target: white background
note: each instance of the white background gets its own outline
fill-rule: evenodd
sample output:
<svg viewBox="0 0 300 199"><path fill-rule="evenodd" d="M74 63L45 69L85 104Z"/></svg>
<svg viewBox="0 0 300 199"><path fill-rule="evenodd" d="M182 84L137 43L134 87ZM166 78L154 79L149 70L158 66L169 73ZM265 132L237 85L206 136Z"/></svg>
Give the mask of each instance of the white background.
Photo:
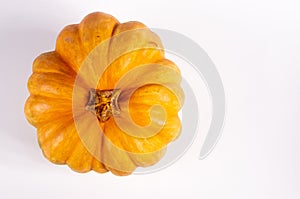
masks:
<svg viewBox="0 0 300 199"><path fill-rule="evenodd" d="M299 116L300 110L300 14L298 1L286 0L248 0L170 1L154 0L148 1L118 0L104 1L88 0L77 1L71 0L57 1L32 0L24 1L20 0L2 1L0 16L0 56L0 89L1 93L0 144L0 198L151 198L237 198L287 198L292 199L300 198L300 154ZM196 141L184 157L170 167L159 172L146 175L134 175L126 177L116 177L109 173L102 175L94 173L80 174L73 172L65 166L53 165L43 158L36 139L35 129L28 124L23 113L23 107L28 94L26 83L31 71L32 60L40 53L54 49L56 36L65 25L78 22L87 14L94 11L102 11L113 15L122 22L133 20L141 21L151 27L169 29L185 34L203 47L215 63L223 80L227 99L227 115L223 135L213 152L204 160L198 160L200 139Z"/></svg>

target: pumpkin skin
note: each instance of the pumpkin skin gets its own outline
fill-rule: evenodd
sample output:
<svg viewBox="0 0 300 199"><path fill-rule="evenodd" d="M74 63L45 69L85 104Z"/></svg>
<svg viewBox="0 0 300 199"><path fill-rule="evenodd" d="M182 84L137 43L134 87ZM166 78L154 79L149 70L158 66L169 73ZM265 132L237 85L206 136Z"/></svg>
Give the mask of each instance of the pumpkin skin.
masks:
<svg viewBox="0 0 300 199"><path fill-rule="evenodd" d="M32 69L33 73L28 81L28 88L30 95L25 104L24 111L27 119L37 130L38 141L45 157L50 161L56 164L67 164L72 170L83 173L92 170L101 173L109 171L116 175L129 175L138 167L146 167L157 163L165 153L167 144L177 138L181 129L181 124L178 114L183 104L183 93L180 88L180 78L174 78L170 75L160 74L158 78L164 79L170 87L175 88L175 92L159 84L147 84L138 88L130 95L125 86L121 89L118 104L122 111L127 111L133 122L140 126L147 126L153 121L161 122L161 117L153 118L150 110L153 105L158 105L164 108L166 116L163 126L157 134L145 138L132 136L119 127L116 119L113 115L105 121L96 121L103 131L100 140L92 140L97 143L97 152L102 158L97 157L87 146L80 135L78 127L75 122L75 118L86 132L93 131L91 121L95 118L95 114L85 108L88 102L91 88L88 82L94 74L85 74L80 76L83 83L79 86L79 95L75 96L81 108L78 115L74 116L74 85L82 65L91 52L100 44L105 41L109 41L108 53L103 52L103 57L108 57L114 54L120 54L105 70L95 89L102 90L115 90L118 81L131 70L146 64L158 64L162 70L169 69L180 75L178 67L171 61L165 58L163 49L159 38L140 22L133 22L119 23L113 16L103 13L97 12L88 15L78 24L66 26L60 33L56 42L56 47L54 51L42 54L35 59ZM142 34L138 37L127 34L116 39L113 37L129 30L145 29L152 37ZM125 52L134 45L142 43L155 44L150 48L140 49L123 54L118 51ZM125 97L129 102L126 110ZM141 74L148 72L143 70Z"/></svg>

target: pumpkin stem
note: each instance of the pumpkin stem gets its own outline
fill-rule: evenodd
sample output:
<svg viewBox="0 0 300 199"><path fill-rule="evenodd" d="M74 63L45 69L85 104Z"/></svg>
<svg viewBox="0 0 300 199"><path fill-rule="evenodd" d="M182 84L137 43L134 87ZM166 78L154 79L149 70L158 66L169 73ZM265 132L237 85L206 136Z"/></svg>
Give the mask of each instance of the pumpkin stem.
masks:
<svg viewBox="0 0 300 199"><path fill-rule="evenodd" d="M111 116L120 114L120 110L118 104L118 98L120 94L120 90L108 90L90 89L89 94L89 100L86 106L86 110L90 111L95 114L100 122L104 122L108 120Z"/></svg>

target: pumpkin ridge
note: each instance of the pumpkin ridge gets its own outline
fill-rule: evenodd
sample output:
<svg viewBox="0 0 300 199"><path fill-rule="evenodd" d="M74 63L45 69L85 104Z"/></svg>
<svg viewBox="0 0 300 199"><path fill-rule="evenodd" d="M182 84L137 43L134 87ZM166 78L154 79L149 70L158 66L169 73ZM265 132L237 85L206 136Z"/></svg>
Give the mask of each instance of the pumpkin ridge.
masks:
<svg viewBox="0 0 300 199"><path fill-rule="evenodd" d="M81 65L87 56L84 49L82 41L80 38L79 29L79 24L73 24L66 26L59 34L57 38L55 51L59 54L63 61L77 73L79 70ZM67 44L67 43L71 43L72 48L68 46L71 51L67 52L71 55L69 56L73 55L73 59L71 60L67 60L67 55L65 58L62 53L66 53L65 49ZM72 37L78 37L74 39L76 39L77 45L76 44L77 49L74 48L75 43L73 38ZM65 37L67 36L63 34L71 34L71 38L69 37ZM60 49L64 47L64 50ZM63 42L68 42L66 43L61 43ZM70 31L72 32L67 32ZM79 52L74 52L77 51Z"/></svg>
<svg viewBox="0 0 300 199"><path fill-rule="evenodd" d="M73 153L74 149L71 149L72 147L78 143L79 139L76 135L76 133L72 133L68 139L69 141L69 142L66 149L66 138L63 138L63 140L53 140L57 138L53 137L43 142L42 147L41 146L44 156L52 162L58 164L65 164L67 160L70 156L70 152ZM54 148L48 146L50 144L56 144L54 147ZM60 155L61 157L55 157L56 154ZM61 136L59 134L61 133L59 133L55 136L57 137ZM66 156L62 159L63 155ZM70 142L70 139L71 139L72 142ZM55 142L53 141L57 141L57 143ZM46 148L47 145L48 147ZM48 151L48 156L47 154Z"/></svg>
<svg viewBox="0 0 300 199"><path fill-rule="evenodd" d="M73 119L69 119L65 121L63 125L59 127L55 130L50 133L50 134L46 136L42 136L44 137L43 140L40 140L42 135L45 135L46 132L45 131L41 131L45 129L41 129L49 124L50 123L46 122L44 123L39 125L37 129L39 141L42 144L52 139L57 135L54 135L63 132L67 129L70 128L68 127L74 124L74 123ZM57 118L56 121L57 122L61 120L60 118Z"/></svg>
<svg viewBox="0 0 300 199"><path fill-rule="evenodd" d="M82 49L83 49L86 55L88 55L95 48L100 44L105 41L110 39L115 27L119 24L119 21L111 15L101 12L94 12L84 17L78 25L78 31L80 40L82 45ZM85 46L84 40L85 40L83 33L88 33L90 32L95 33L97 34L92 36L96 36L96 42L94 37L90 37L89 43L94 45L91 49L90 46ZM105 30L106 32L109 28L110 30L108 35L104 35L108 38L102 37L104 38L101 38L105 32L104 33L98 32L101 26L106 26L110 24L108 23L113 23L113 27L101 27L106 29ZM94 29L91 29L91 27L85 27L89 25ZM92 39L95 41L90 41ZM85 32L83 30L84 28Z"/></svg>
<svg viewBox="0 0 300 199"><path fill-rule="evenodd" d="M115 34L116 29L117 31L118 26L122 24L123 23L117 23L119 24L115 24L112 30L111 37L109 39L108 49L107 56L107 61L109 62L110 61L109 57L110 59L110 53L111 55L110 51L113 39L112 38ZM112 64L113 63L108 63L108 64ZM109 67L108 65L107 67Z"/></svg>
<svg viewBox="0 0 300 199"><path fill-rule="evenodd" d="M30 95L26 101L25 104L24 109L25 115L27 119L33 126L38 127L41 123L45 122L49 122L49 113L51 117L52 116L53 116L57 113L61 114L61 117L73 112L72 111L70 107L69 109L69 105L71 108L71 103L66 103L66 101L64 100L60 100L61 102L63 101L64 106L58 106L58 107L53 104L53 101L57 101L50 98L34 95ZM42 114L44 117L43 119L41 116ZM48 103L52 101L50 104ZM55 108L54 110L52 109Z"/></svg>
<svg viewBox="0 0 300 199"><path fill-rule="evenodd" d="M76 76L76 72L73 68L69 66L69 64L65 62L59 53L55 51L52 51L44 53L40 54L37 58L36 57L32 65L32 69L33 73L39 72L40 73L47 73L49 72L57 74L63 74L68 75L74 77ZM57 68L53 67L55 68L52 67L56 65L56 67ZM44 64L44 67L40 67L43 66ZM61 66L59 67L57 67L57 66ZM45 66L46 64L46 68Z"/></svg>
<svg viewBox="0 0 300 199"><path fill-rule="evenodd" d="M101 161L97 160L94 156L92 163L92 170L94 170L96 172L100 173L104 173L109 171L107 167L106 169L105 163L104 165ZM99 171L97 167L96 169L96 164L100 164L103 168L103 171Z"/></svg>
<svg viewBox="0 0 300 199"><path fill-rule="evenodd" d="M47 97L52 98L58 98L67 100L71 100L73 90L73 86L74 82L71 78L71 76L62 74L52 73L44 73L34 72L30 77L28 81L28 89L30 93L30 94L34 95Z"/></svg>
<svg viewBox="0 0 300 199"><path fill-rule="evenodd" d="M72 72L71 76L74 77L75 77L77 73L74 69L74 68L71 67L69 63L66 62L60 54L60 52L59 54L56 50L52 51L55 52L58 56L60 60L61 58L61 60ZM66 73L64 73L68 75L70 74Z"/></svg>
<svg viewBox="0 0 300 199"><path fill-rule="evenodd" d="M67 159L66 162L67 164L72 170L83 173L88 172L92 170L92 163L94 158L86 148L81 141L80 137L75 145L74 143L74 149L70 155ZM83 157L82 152L86 154L83 154L87 156L90 160L89 164L87 164L88 166L88 168L84 168L87 170L78 170L79 169L75 167L77 166L81 169L80 166L82 166L85 162L78 162L78 159L75 158L76 162L75 160L75 165L73 159L70 159L76 157L78 154L74 152L77 152L78 149L79 151L81 147L81 153L80 157L82 158ZM79 165L77 164L76 163L79 163ZM81 163L81 165L80 164Z"/></svg>

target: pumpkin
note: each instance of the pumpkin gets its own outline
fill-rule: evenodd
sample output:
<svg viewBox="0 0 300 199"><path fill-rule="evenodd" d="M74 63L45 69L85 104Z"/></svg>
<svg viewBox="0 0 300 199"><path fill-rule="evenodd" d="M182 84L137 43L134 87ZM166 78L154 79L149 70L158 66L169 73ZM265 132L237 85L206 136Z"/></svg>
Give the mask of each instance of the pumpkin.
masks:
<svg viewBox="0 0 300 199"><path fill-rule="evenodd" d="M32 74L28 81L28 88L30 95L25 104L24 111L27 119L37 130L38 143L45 157L50 161L56 164L67 164L72 170L83 173L92 170L101 173L110 171L116 175L129 175L138 167L148 167L158 162L164 156L168 144L177 138L181 130L181 122L178 115L183 103L183 92L180 86L181 77L178 67L171 61L165 58L165 54L160 38L143 24L139 22L131 22L121 23L112 16L104 13L96 12L88 15L78 24L66 26L59 34L54 51L41 54L33 61Z"/></svg>

